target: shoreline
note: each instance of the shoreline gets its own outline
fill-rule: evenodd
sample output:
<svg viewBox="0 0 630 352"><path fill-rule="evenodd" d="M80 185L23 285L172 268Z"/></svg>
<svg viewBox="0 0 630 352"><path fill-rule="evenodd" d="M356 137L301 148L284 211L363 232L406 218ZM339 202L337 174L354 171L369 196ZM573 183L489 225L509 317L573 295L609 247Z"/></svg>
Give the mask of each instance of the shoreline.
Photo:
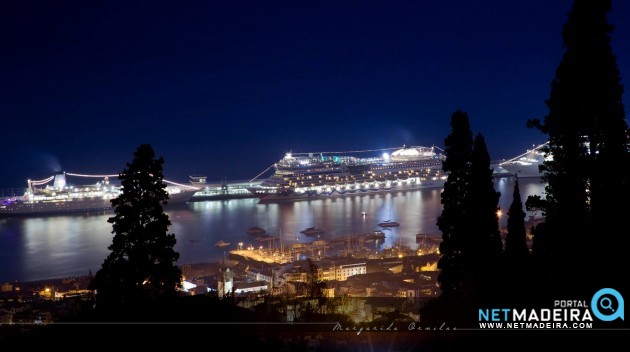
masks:
<svg viewBox="0 0 630 352"><path fill-rule="evenodd" d="M76 286L77 282L80 285L74 289L87 289L87 286L92 279L96 272L92 275L78 275L62 277L54 277L42 279L28 280L0 281L0 294L11 292L38 291L38 289L48 287L61 287ZM206 272L218 272L219 262L201 262L197 263L188 263L178 265L183 274L185 270L194 275L202 275Z"/></svg>

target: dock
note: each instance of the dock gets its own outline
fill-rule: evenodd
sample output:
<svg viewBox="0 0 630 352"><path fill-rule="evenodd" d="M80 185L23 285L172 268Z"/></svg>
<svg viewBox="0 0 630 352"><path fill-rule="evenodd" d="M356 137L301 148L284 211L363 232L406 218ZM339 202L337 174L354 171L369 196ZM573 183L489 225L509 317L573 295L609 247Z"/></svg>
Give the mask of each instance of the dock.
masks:
<svg viewBox="0 0 630 352"><path fill-rule="evenodd" d="M229 253L232 259L261 262L269 264L282 264L300 260L303 256L318 261L333 256L373 259L399 257L434 253L438 252L440 237L430 236L416 251L399 243L389 247L378 249L379 244L382 244L386 236L382 231L375 231L371 233L353 234L329 240L316 240L312 242L298 243L284 245L279 237L271 236L267 243L256 246L251 245L244 247L242 242L238 244L238 249L230 250Z"/></svg>
<svg viewBox="0 0 630 352"><path fill-rule="evenodd" d="M191 202L215 200L237 199L244 198L256 198L253 194L247 190L247 188L260 185L263 181L256 181L238 180L236 181L224 181L209 183L195 183L191 182L192 185L199 188L199 190L193 194L189 201Z"/></svg>

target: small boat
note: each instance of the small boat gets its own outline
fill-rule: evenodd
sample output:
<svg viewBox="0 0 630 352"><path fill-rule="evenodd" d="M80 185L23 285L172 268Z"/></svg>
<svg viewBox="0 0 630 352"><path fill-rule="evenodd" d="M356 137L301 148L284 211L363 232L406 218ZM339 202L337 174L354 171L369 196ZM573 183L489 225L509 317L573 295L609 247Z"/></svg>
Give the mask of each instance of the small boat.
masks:
<svg viewBox="0 0 630 352"><path fill-rule="evenodd" d="M384 240L386 236L385 235L382 231L378 231L378 230L370 234L366 234L363 238L363 241L366 242L375 242L373 241L378 240L380 241Z"/></svg>
<svg viewBox="0 0 630 352"><path fill-rule="evenodd" d="M266 234L266 230L265 230L262 228L255 226L247 229L246 232L251 235L262 235Z"/></svg>
<svg viewBox="0 0 630 352"><path fill-rule="evenodd" d="M278 237L272 236L268 234L265 234L256 238L256 241L263 242L268 241L272 241L278 239Z"/></svg>
<svg viewBox="0 0 630 352"><path fill-rule="evenodd" d="M397 222L391 221L392 220L387 220L378 224L381 227L397 227L401 225Z"/></svg>
<svg viewBox="0 0 630 352"><path fill-rule="evenodd" d="M307 236L313 236L321 234L325 232L323 229L319 229L314 227L310 227L306 229L305 229L299 232Z"/></svg>
<svg viewBox="0 0 630 352"><path fill-rule="evenodd" d="M224 247L229 245L231 244L222 240L221 240L217 242L216 241L215 246L220 247Z"/></svg>

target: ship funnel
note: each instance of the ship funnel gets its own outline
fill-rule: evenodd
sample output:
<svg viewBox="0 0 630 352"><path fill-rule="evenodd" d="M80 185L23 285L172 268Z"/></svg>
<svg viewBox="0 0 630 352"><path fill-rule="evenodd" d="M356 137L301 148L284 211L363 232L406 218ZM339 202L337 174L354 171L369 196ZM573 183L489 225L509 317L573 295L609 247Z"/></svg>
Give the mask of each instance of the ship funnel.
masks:
<svg viewBox="0 0 630 352"><path fill-rule="evenodd" d="M55 175L54 180L53 187L54 187L58 189L63 189L66 185L66 177L65 173L63 173Z"/></svg>

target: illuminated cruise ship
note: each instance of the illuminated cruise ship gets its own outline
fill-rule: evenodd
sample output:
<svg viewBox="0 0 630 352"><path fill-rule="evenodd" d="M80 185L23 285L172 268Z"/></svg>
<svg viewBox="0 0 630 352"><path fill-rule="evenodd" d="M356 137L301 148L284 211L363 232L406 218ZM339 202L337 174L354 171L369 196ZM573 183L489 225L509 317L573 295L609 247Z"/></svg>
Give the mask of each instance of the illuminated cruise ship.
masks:
<svg viewBox="0 0 630 352"><path fill-rule="evenodd" d="M0 216L50 214L61 213L95 211L100 210L112 210L111 201L121 193L121 186L110 183L109 179L119 175L87 175L67 173L61 173L42 180L27 180L28 187L24 195L17 197L9 197L0 201ZM167 185L166 190L169 194L168 204L185 203L193 194L197 188L164 180ZM66 183L66 176L101 178L96 183L84 185L70 185Z"/></svg>
<svg viewBox="0 0 630 352"><path fill-rule="evenodd" d="M436 152L434 147L401 147L390 153L384 153L378 157L360 157L335 155L331 153L306 153L296 154L288 153L278 162L273 165L275 173L259 185L248 189L263 202L309 199L401 190L442 187L447 177L442 171L442 163L444 155Z"/></svg>
<svg viewBox="0 0 630 352"><path fill-rule="evenodd" d="M501 175L502 174L516 175L521 178L532 177L541 177L542 173L539 171L539 167L543 162L552 158L552 157L545 158L543 147L548 143L544 143L533 148L520 155L508 160L498 163L498 168L495 168L495 174Z"/></svg>

